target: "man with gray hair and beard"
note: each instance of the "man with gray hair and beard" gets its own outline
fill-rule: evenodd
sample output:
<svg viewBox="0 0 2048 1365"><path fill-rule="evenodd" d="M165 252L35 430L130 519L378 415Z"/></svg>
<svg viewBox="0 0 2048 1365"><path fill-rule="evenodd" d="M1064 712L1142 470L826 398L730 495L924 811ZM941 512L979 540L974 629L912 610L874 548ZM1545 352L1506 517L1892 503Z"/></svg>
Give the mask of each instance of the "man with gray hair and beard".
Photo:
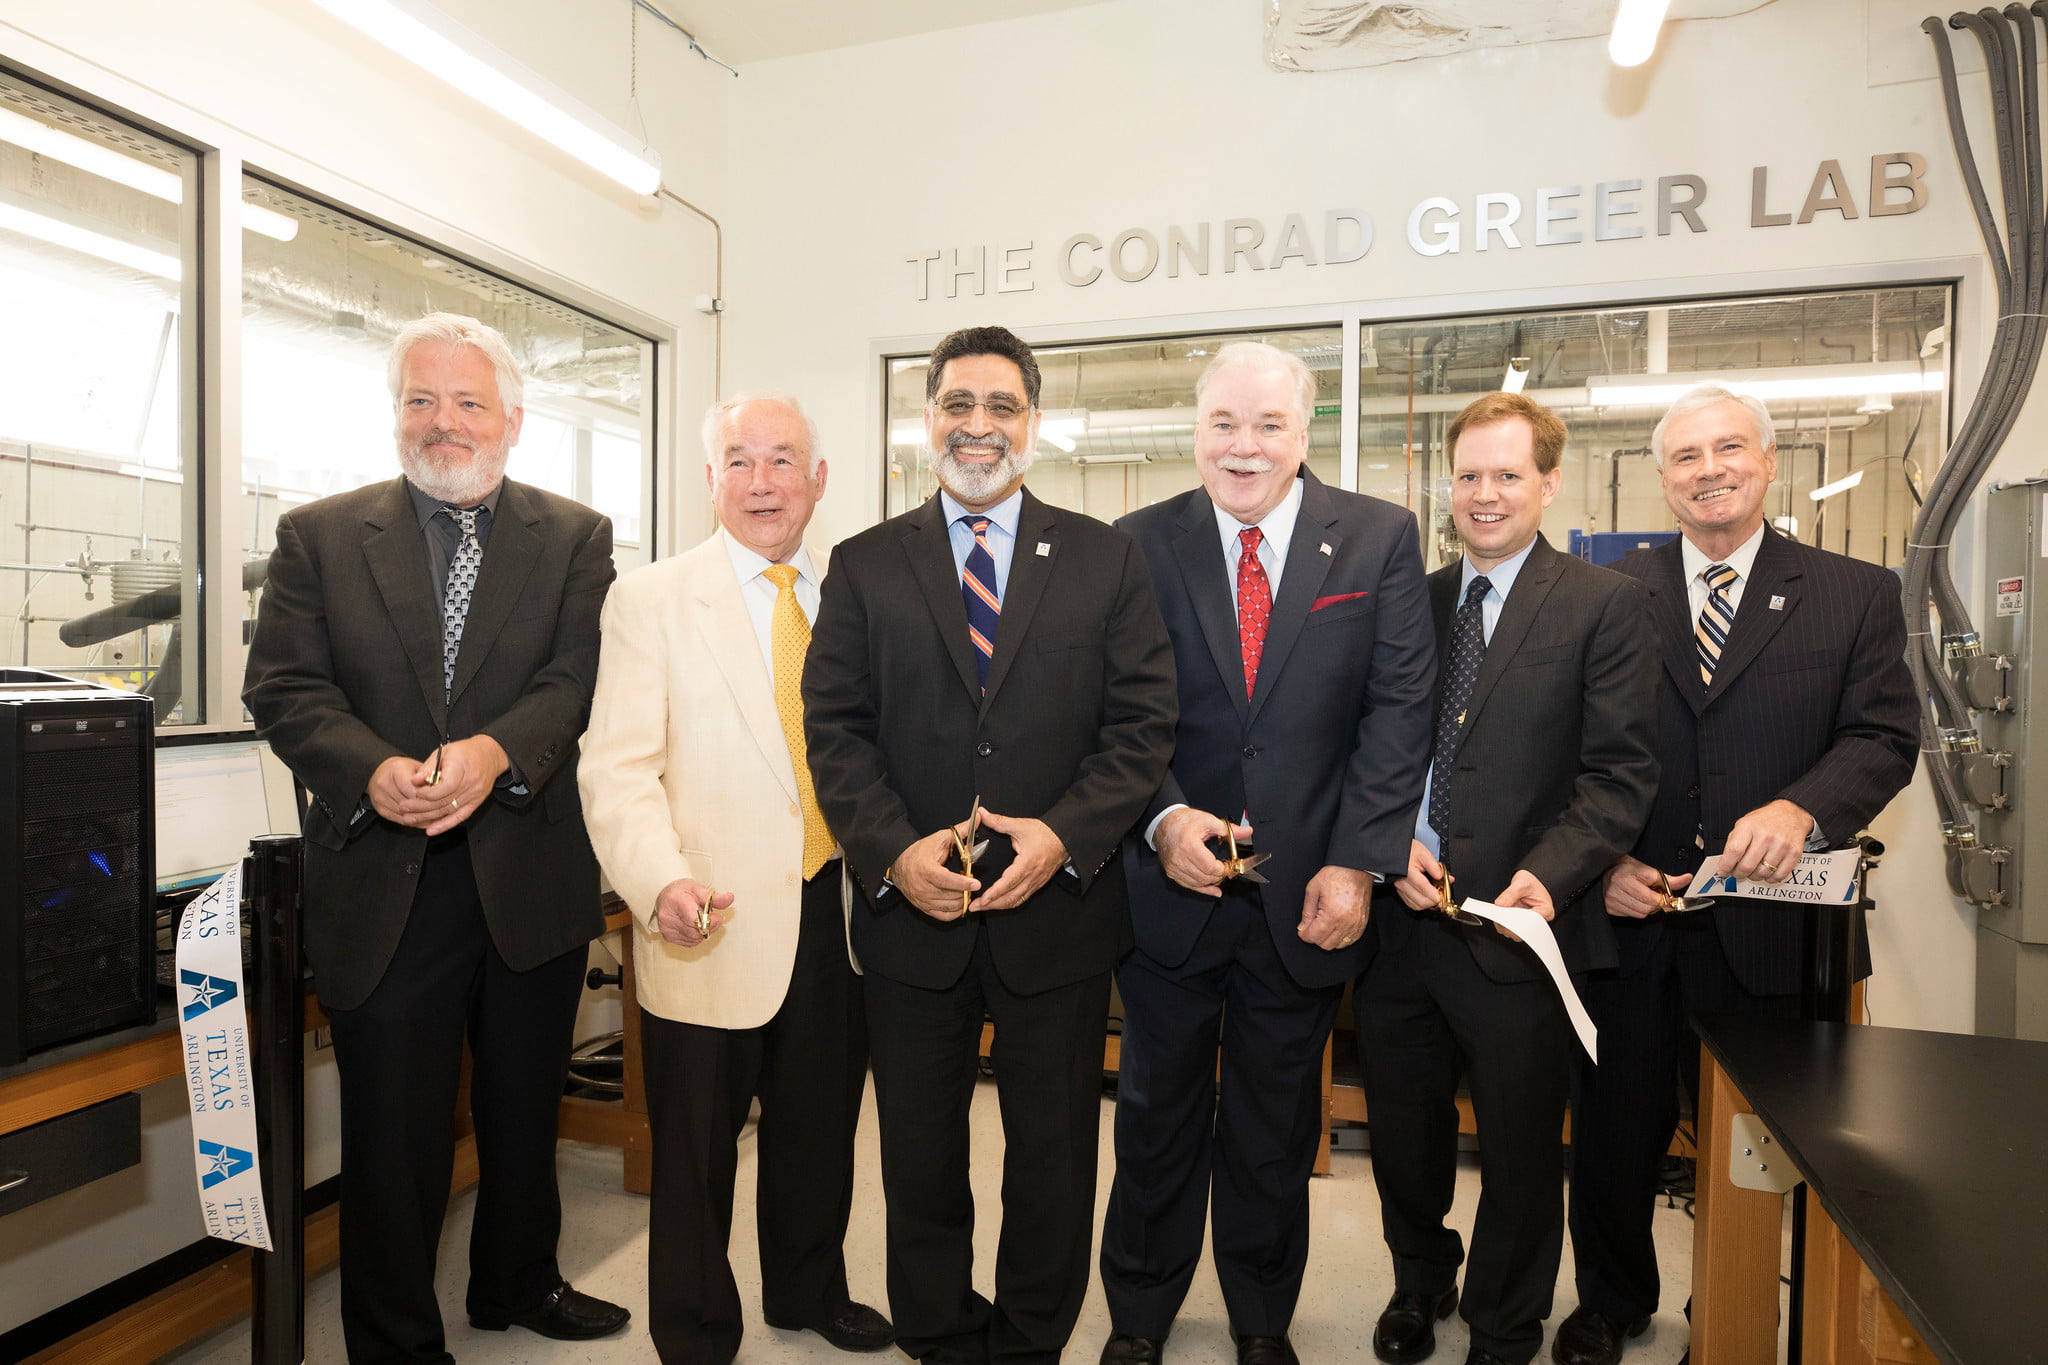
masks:
<svg viewBox="0 0 2048 1365"><path fill-rule="evenodd" d="M400 330L388 362L402 477L299 506L280 516L242 694L260 732L312 797L305 814L305 945L332 1028L342 1093L342 1323L350 1362L449 1361L433 1276L454 1159L452 1125L466 1037L474 1062L469 1094L480 1162L465 1299L472 1326L498 1332L514 1324L559 1340L601 1337L625 1326L627 1310L574 1291L555 1259L561 1212L554 1165L556 1127L588 941L603 931L596 863L581 819L575 765L596 675L600 608L614 574L609 521L588 507L503 477L523 419L523 380L502 335L472 318L435 313Z"/></svg>
<svg viewBox="0 0 2048 1365"><path fill-rule="evenodd" d="M921 506L841 543L825 581L802 685L809 756L818 800L859 889L849 929L862 966L888 1214L887 1288L899 1346L914 1358L948 1362L1057 1362L1088 1287L1109 971L1133 942L1117 845L1165 778L1176 714L1173 659L1142 552L1129 535L1080 514L1046 506L1022 488L1040 424L1038 365L1025 343L1001 327L976 327L947 336L931 356L924 419L939 492ZM994 1022L993 1063L1002 1118L1005 1203L991 1301L974 1290L968 1118L984 1021Z"/></svg>

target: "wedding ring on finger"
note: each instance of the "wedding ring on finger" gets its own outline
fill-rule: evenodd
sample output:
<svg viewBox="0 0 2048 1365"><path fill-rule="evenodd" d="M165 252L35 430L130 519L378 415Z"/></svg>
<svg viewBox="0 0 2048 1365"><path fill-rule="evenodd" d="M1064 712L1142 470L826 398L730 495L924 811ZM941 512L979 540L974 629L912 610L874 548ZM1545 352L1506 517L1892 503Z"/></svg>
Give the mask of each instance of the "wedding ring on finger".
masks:
<svg viewBox="0 0 2048 1365"><path fill-rule="evenodd" d="M1777 870L1776 866L1772 863L1768 862L1763 862L1759 864L1761 870L1768 874L1775 874Z"/></svg>

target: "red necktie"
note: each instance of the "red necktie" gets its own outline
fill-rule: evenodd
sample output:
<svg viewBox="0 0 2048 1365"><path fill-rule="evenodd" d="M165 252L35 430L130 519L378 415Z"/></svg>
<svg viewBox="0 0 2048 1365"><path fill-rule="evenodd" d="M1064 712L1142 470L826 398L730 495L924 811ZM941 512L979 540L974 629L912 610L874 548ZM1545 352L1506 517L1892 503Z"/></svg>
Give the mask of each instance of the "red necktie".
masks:
<svg viewBox="0 0 2048 1365"><path fill-rule="evenodd" d="M1258 527L1240 530L1241 551L1237 579L1237 610L1247 700L1253 693L1270 618L1272 601L1269 580L1257 554L1264 535Z"/></svg>

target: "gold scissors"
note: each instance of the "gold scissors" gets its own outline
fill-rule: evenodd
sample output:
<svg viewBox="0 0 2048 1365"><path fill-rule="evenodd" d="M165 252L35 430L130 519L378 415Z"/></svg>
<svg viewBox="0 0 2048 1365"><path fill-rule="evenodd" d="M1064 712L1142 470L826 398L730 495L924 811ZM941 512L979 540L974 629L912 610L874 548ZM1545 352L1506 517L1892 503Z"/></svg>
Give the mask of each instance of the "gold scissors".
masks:
<svg viewBox="0 0 2048 1365"><path fill-rule="evenodd" d="M1484 927L1486 923L1482 918L1462 909L1453 898L1450 887L1451 879L1445 868L1443 877L1434 883L1437 893L1437 910L1451 921L1470 927Z"/></svg>
<svg viewBox="0 0 2048 1365"><path fill-rule="evenodd" d="M1235 840L1234 827L1226 823L1227 857L1222 860L1224 868L1224 879L1240 878L1258 884L1268 884L1268 879L1254 870L1257 866L1270 858L1272 854L1240 854Z"/></svg>
<svg viewBox="0 0 2048 1365"><path fill-rule="evenodd" d="M1672 888L1668 875L1660 870L1661 891L1657 895L1659 913L1680 913L1712 907L1716 899L1711 896L1681 894Z"/></svg>
<svg viewBox="0 0 2048 1365"><path fill-rule="evenodd" d="M707 886L696 916L696 926L701 937L707 937L711 930L710 918L712 911L712 903L718 893L715 889Z"/></svg>
<svg viewBox="0 0 2048 1365"><path fill-rule="evenodd" d="M986 850L990 841L983 839L978 840L980 805L976 796L970 815L964 823L964 835L960 826L953 828L951 833L956 853L960 861L962 875L972 880L974 863ZM962 912L967 911L973 895L972 887L962 890Z"/></svg>

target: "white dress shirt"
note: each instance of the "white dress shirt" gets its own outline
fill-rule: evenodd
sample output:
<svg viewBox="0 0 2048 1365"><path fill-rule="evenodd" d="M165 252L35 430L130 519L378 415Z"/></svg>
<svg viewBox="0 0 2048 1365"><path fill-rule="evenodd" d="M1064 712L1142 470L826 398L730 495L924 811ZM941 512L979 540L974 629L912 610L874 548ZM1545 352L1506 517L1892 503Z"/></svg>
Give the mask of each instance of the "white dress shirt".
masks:
<svg viewBox="0 0 2048 1365"><path fill-rule="evenodd" d="M1725 563L1737 573L1736 579L1723 590L1729 603L1731 619L1739 606L1764 534L1764 527L1761 523L1754 533L1724 560L1711 560L1684 535L1680 536L1682 566L1687 586L1690 619L1695 629L1708 599L1709 589L1701 575L1712 564Z"/></svg>

